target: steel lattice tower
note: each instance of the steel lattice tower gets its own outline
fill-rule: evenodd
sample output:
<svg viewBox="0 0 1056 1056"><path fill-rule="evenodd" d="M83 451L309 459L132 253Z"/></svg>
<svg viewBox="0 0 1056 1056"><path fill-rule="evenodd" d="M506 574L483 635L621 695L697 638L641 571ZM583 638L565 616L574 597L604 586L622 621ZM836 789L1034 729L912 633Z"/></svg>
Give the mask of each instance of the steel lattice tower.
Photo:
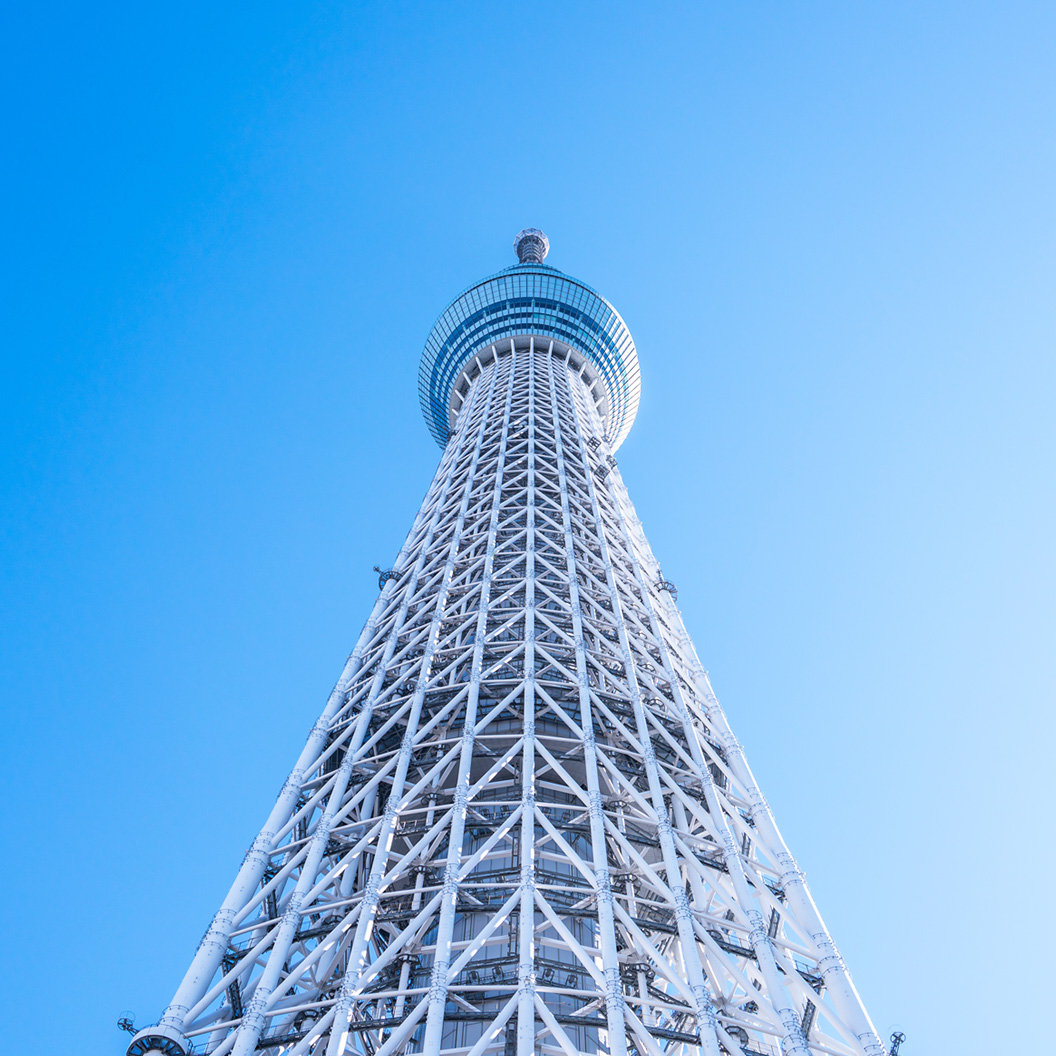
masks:
<svg viewBox="0 0 1056 1056"><path fill-rule="evenodd" d="M638 403L638 355L616 309L590 288L545 264L547 237L531 228L515 240L520 263L468 289L441 315L427 342L420 373L421 406L444 453L430 489L337 685L159 1024L136 1034L128 1053L181 1056L457 1054L461 1056L767 1054L883 1056L883 1047L709 684L620 477L613 453L629 432Z"/></svg>

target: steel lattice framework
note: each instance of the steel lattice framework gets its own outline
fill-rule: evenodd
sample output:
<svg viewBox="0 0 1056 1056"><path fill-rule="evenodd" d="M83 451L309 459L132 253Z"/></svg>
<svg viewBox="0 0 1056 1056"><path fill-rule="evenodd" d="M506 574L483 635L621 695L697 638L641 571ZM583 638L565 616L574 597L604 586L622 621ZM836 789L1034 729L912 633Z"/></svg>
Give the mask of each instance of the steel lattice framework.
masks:
<svg viewBox="0 0 1056 1056"><path fill-rule="evenodd" d="M882 1045L708 682L624 487L606 435L605 403L585 352L545 334L511 333L473 352L451 389L453 427L430 490L347 665L160 1024L138 1033L128 1052L222 1056L441 1053L461 1056L766 1054L884 1056Z"/></svg>

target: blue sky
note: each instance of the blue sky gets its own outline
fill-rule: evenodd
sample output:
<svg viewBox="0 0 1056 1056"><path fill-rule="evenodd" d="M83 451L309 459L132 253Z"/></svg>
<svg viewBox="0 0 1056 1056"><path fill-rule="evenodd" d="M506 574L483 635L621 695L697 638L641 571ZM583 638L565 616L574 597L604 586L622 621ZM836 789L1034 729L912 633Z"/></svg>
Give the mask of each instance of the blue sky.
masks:
<svg viewBox="0 0 1056 1056"><path fill-rule="evenodd" d="M552 263L600 289L621 311L637 340L643 372L642 411L620 455L621 469L705 663L881 1033L902 1026L905 1056L1051 1048L1054 560L1055 10L1050 3L925 3L21 5L2 30L5 99L3 383L0 387L0 672L7 855L1 902L8 968L0 1014L11 1053L71 1044L87 1056L123 1052L119 1013L150 1023L164 1006L353 644L377 591L374 573L399 547L439 458L416 404L416 362L433 319L463 286L512 262L512 234L528 224L548 231Z"/></svg>

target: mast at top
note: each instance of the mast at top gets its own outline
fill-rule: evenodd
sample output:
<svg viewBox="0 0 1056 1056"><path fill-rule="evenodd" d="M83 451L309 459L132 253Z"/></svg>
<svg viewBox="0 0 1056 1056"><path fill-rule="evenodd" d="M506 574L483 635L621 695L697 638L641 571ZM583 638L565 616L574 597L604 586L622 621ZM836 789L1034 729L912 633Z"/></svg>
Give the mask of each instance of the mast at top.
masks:
<svg viewBox="0 0 1056 1056"><path fill-rule="evenodd" d="M520 263L533 263L542 264L549 251L549 239L543 231L535 228L524 228L516 235L514 241L514 248Z"/></svg>

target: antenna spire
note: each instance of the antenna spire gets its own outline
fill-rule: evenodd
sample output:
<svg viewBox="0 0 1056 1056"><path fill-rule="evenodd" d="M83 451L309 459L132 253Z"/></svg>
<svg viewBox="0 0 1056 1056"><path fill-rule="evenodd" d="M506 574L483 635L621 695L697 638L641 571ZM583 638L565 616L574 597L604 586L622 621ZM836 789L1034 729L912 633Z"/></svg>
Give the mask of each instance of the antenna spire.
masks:
<svg viewBox="0 0 1056 1056"><path fill-rule="evenodd" d="M549 240L544 232L535 228L524 228L516 235L514 241L514 247L520 263L542 263L549 250Z"/></svg>

